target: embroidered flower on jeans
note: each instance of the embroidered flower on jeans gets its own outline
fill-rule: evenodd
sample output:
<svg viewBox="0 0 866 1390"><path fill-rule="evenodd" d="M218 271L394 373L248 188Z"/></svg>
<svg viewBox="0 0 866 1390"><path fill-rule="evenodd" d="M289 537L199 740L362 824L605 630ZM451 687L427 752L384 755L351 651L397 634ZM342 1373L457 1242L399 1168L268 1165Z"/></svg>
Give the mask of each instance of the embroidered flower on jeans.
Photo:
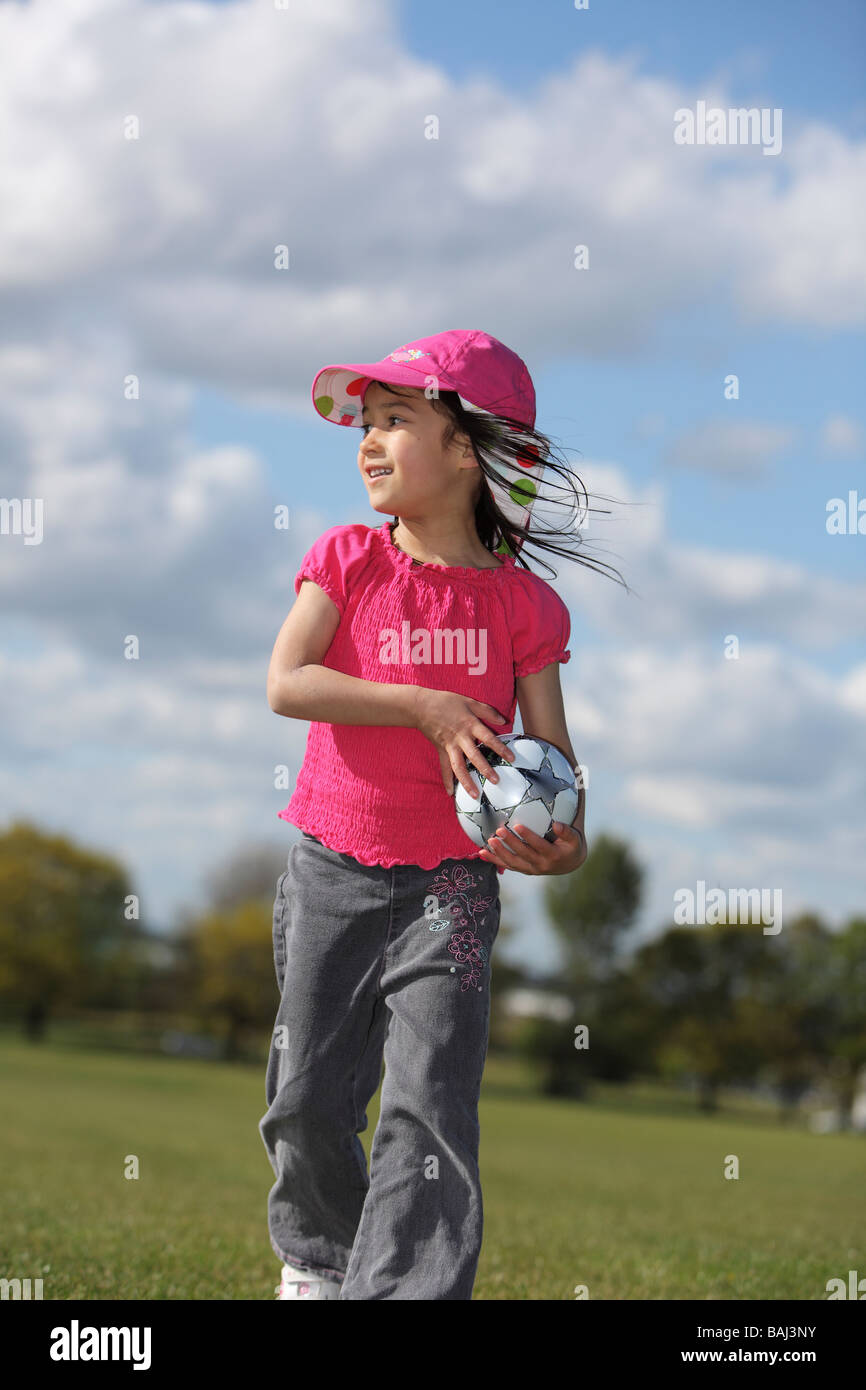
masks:
<svg viewBox="0 0 866 1390"><path fill-rule="evenodd" d="M481 941L475 936L471 930L467 930L460 933L453 934L449 942L448 949L455 957L458 962L463 963L468 961L475 962L480 960L480 951L484 949Z"/></svg>
<svg viewBox="0 0 866 1390"><path fill-rule="evenodd" d="M451 912L455 925L465 927L475 926L494 900L477 893L471 897L469 890L478 886L475 879L465 866L459 863L439 872L430 886L431 893L436 895L440 902L444 897Z"/></svg>
<svg viewBox="0 0 866 1390"><path fill-rule="evenodd" d="M448 926L459 929L452 932L447 948L457 964L465 967L461 975L461 992L474 988L481 990L480 978L488 960L488 952L476 931L476 927L495 899L477 892L471 895L470 890L479 886L465 865L459 864L441 870L431 884L430 891L424 900L424 912L430 931L439 931Z"/></svg>
<svg viewBox="0 0 866 1390"><path fill-rule="evenodd" d="M449 942L448 949L454 956L456 961L468 965L461 979L461 991L465 991L472 987L482 988L478 983L483 969L488 959L488 953L482 942L469 930L453 934Z"/></svg>

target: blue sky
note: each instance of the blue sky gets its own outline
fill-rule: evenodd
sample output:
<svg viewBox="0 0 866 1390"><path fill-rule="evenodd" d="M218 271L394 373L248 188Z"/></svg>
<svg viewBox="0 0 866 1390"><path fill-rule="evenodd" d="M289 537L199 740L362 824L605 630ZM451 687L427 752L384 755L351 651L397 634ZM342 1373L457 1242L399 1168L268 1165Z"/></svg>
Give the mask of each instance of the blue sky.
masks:
<svg viewBox="0 0 866 1390"><path fill-rule="evenodd" d="M859 4L573 5L302 0L280 15L270 3L130 1L121 18L112 0L83 0L72 14L40 0L0 10L0 51L17 55L3 83L20 137L0 158L15 212L0 229L0 433L4 496L45 496L45 544L0 551L9 615L0 631L7 808L125 858L151 921L163 927L198 898L212 866L243 843L287 848L295 833L275 816L289 798L271 785L276 762L298 773L307 728L266 708L264 676L301 556L321 530L350 520L378 524L356 471L356 434L321 421L309 401L313 371L330 361L376 360L403 343L449 327L483 327L521 353L536 382L539 427L553 434L592 493L617 499L589 532L636 593L557 559L555 585L572 612L572 662L560 669L573 746L590 771L587 830L622 835L646 867L645 935L668 922L678 887L705 882L784 889L787 913L816 906L835 924L864 905L862 830L866 757L866 535L827 535L827 500L866 490L864 380L866 144L865 11ZM673 112L701 101L783 109L783 150L674 148ZM504 876L518 933L508 950L541 970L558 958L540 907L540 881ZM134 668L117 656L121 635L140 633L143 659ZM51 84L46 53L64 51L68 81ZM141 118L140 139L119 138L119 112ZM731 632L741 640L741 661L723 662L721 644ZM291 247L291 272L274 273L273 245ZM142 398L126 402L117 381L137 374ZM588 243L592 269L576 273L571 249ZM272 530L277 503L290 504L290 532ZM429 112L442 120L437 142L419 134ZM737 402L722 396L729 372L741 382Z"/></svg>
<svg viewBox="0 0 866 1390"><path fill-rule="evenodd" d="M471 6L447 0L437 6L434 24L426 7L404 1L394 9L400 34L417 57L438 64L454 79L491 78L527 91L552 73L563 71L588 46L600 45L609 55L635 57L643 70L690 84L724 73L731 105L780 106L792 131L803 116L812 115L855 137L866 134L866 8L856 3L749 3L709 6L674 0L661 11L641 3L599 4L581 12L564 3L539 5L481 0ZM837 463L816 473L820 426L828 410L848 411L860 405L866 352L859 330L830 335L817 347L814 332L765 328L756 342L745 336L721 303L708 323L703 312L657 327L668 343L664 361L641 360L639 373L621 359L561 362L537 379L539 415L583 452L629 454L629 464L639 478L656 475L658 443L636 448L628 418L676 406L675 427L702 417L709 408L723 411L719 381L730 370L749 380L744 403L798 432L797 442L777 456L772 476L755 482L760 504L747 511L735 501L740 541L782 554L808 555L810 563L862 574L862 556L855 545L831 545L820 519L828 488L837 496L849 487L850 467ZM254 437L271 461L278 482L286 445L283 415L232 409L232 403L205 392L197 403L197 437L215 443L227 430ZM671 496L671 515L688 528L699 507L706 539L718 543L731 534L725 489L678 477ZM327 460L341 452L314 418L302 447ZM815 512L801 505L802 489L815 503ZM352 467L354 439L342 449ZM574 402L570 411L561 410L564 398ZM766 526L767 509L771 507L774 525ZM677 382L671 385L672 363L676 364Z"/></svg>
<svg viewBox="0 0 866 1390"><path fill-rule="evenodd" d="M863 546L828 537L823 522L827 496L847 495L851 464L825 457L819 434L827 412L862 414L866 345L861 328L821 335L788 324L747 335L720 301L712 313L678 314L656 325L663 358L645 348L639 362L579 353L535 373L539 420L582 453L627 459L631 474L641 481L658 475L661 437L643 444L633 436L632 419L662 413L668 435L713 411L724 414L720 381L731 370L743 377L742 408L796 432L795 440L777 455L767 477L754 480L755 506L744 507L740 491L708 479L670 474L669 517L671 528L688 535L699 513L702 537L716 546L731 541L778 555L800 556L824 573L864 574ZM737 0L722 6L671 0L661 8L630 0L614 5L596 4L578 13L571 4L441 0L433 18L427 7L404 0L394 10L399 34L417 58L436 64L454 80L491 79L528 93L551 74L564 71L589 46L600 46L609 56L636 58L641 70L690 85L724 74L730 105L782 107L791 134L810 115L858 139L866 136L866 6L846 0L819 6L800 0ZM283 413L249 412L205 391L196 403L196 436L210 443L226 436L252 439L268 458L277 484L284 475L287 439ZM331 467L342 455L351 477L356 440L332 441L335 431L311 418L308 430L292 435L306 456ZM321 494L316 470L294 479L295 496L314 503ZM450 325L421 325L414 337ZM366 497L359 483L356 492L362 506Z"/></svg>
<svg viewBox="0 0 866 1390"><path fill-rule="evenodd" d="M732 0L728 3L693 3L688 0L666 0L663 6L648 5L639 0L622 0L618 4L590 3L588 10L578 11L566 0L532 4L480 0L470 5L444 0L435 7L435 23L425 6L403 0L398 9L401 32L414 52L443 66L455 79L487 74L524 89L570 61L586 45L599 45L611 56L635 55L653 73L692 83L725 72L732 102L787 107L831 121L851 135L862 135L866 126L866 9L854 0L831 0L818 6L808 0Z"/></svg>

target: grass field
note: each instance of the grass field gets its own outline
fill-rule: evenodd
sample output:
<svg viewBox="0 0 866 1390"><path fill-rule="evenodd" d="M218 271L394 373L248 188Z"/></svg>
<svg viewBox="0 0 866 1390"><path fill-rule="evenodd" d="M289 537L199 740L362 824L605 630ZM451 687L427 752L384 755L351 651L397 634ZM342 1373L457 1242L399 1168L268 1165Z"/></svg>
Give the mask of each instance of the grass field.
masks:
<svg viewBox="0 0 866 1390"><path fill-rule="evenodd" d="M745 1109L704 1118L682 1097L661 1098L646 1087L631 1093L603 1089L587 1104L532 1096L520 1068L489 1058L481 1108L485 1235L474 1297L485 1300L568 1300L585 1284L592 1299L826 1299L826 1280L866 1266L863 1234L865 1141L857 1135L816 1135L778 1125L770 1114ZM0 1039L3 1127L0 1143L0 1277L42 1278L44 1299L271 1299L280 1271L267 1240L264 1203L273 1177L256 1127L265 1108L263 1068L72 1050L53 1041L34 1047L7 1035ZM140 1160L139 1180L123 1178L128 1153ZM739 1179L724 1180L725 1157L739 1158ZM362 1137L368 1155L379 1099L369 1109L370 1126Z"/></svg>

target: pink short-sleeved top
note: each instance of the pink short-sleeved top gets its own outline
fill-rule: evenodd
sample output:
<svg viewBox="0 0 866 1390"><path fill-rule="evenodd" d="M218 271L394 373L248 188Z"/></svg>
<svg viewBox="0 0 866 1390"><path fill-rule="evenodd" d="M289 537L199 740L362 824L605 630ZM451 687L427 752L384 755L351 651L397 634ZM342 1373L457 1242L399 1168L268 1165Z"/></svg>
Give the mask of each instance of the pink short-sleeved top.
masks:
<svg viewBox="0 0 866 1390"><path fill-rule="evenodd" d="M510 555L497 567L480 569L420 563L396 547L387 521L378 528L357 524L330 527L309 549L293 582L297 594L305 577L319 585L340 611L340 622L322 665L366 680L417 685L457 692L489 704L509 717L506 725L490 725L497 734L512 732L517 701L516 678L535 673L550 663L569 661L570 618L566 605L542 577L516 566ZM411 864L433 869L445 858L478 858L480 851L458 822L453 797L445 790L437 748L420 730L401 726L347 725L311 721L303 763L290 802L278 816L367 865Z"/></svg>

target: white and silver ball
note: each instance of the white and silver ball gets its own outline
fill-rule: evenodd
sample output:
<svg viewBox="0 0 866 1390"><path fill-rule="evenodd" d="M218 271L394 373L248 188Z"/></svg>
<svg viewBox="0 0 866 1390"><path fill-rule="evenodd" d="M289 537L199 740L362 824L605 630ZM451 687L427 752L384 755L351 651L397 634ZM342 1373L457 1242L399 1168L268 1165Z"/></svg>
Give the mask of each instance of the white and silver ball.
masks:
<svg viewBox="0 0 866 1390"><path fill-rule="evenodd" d="M466 834L481 849L500 826L506 826L520 839L513 825L520 823L551 842L555 840L554 821L571 824L577 810L579 795L573 772L566 758L559 749L545 740L524 734L503 735L502 740L516 754L512 763L485 745L481 745L482 754L498 774L499 782L490 781L467 762L467 769L481 796L474 799L461 783L457 784L454 801L457 817Z"/></svg>

